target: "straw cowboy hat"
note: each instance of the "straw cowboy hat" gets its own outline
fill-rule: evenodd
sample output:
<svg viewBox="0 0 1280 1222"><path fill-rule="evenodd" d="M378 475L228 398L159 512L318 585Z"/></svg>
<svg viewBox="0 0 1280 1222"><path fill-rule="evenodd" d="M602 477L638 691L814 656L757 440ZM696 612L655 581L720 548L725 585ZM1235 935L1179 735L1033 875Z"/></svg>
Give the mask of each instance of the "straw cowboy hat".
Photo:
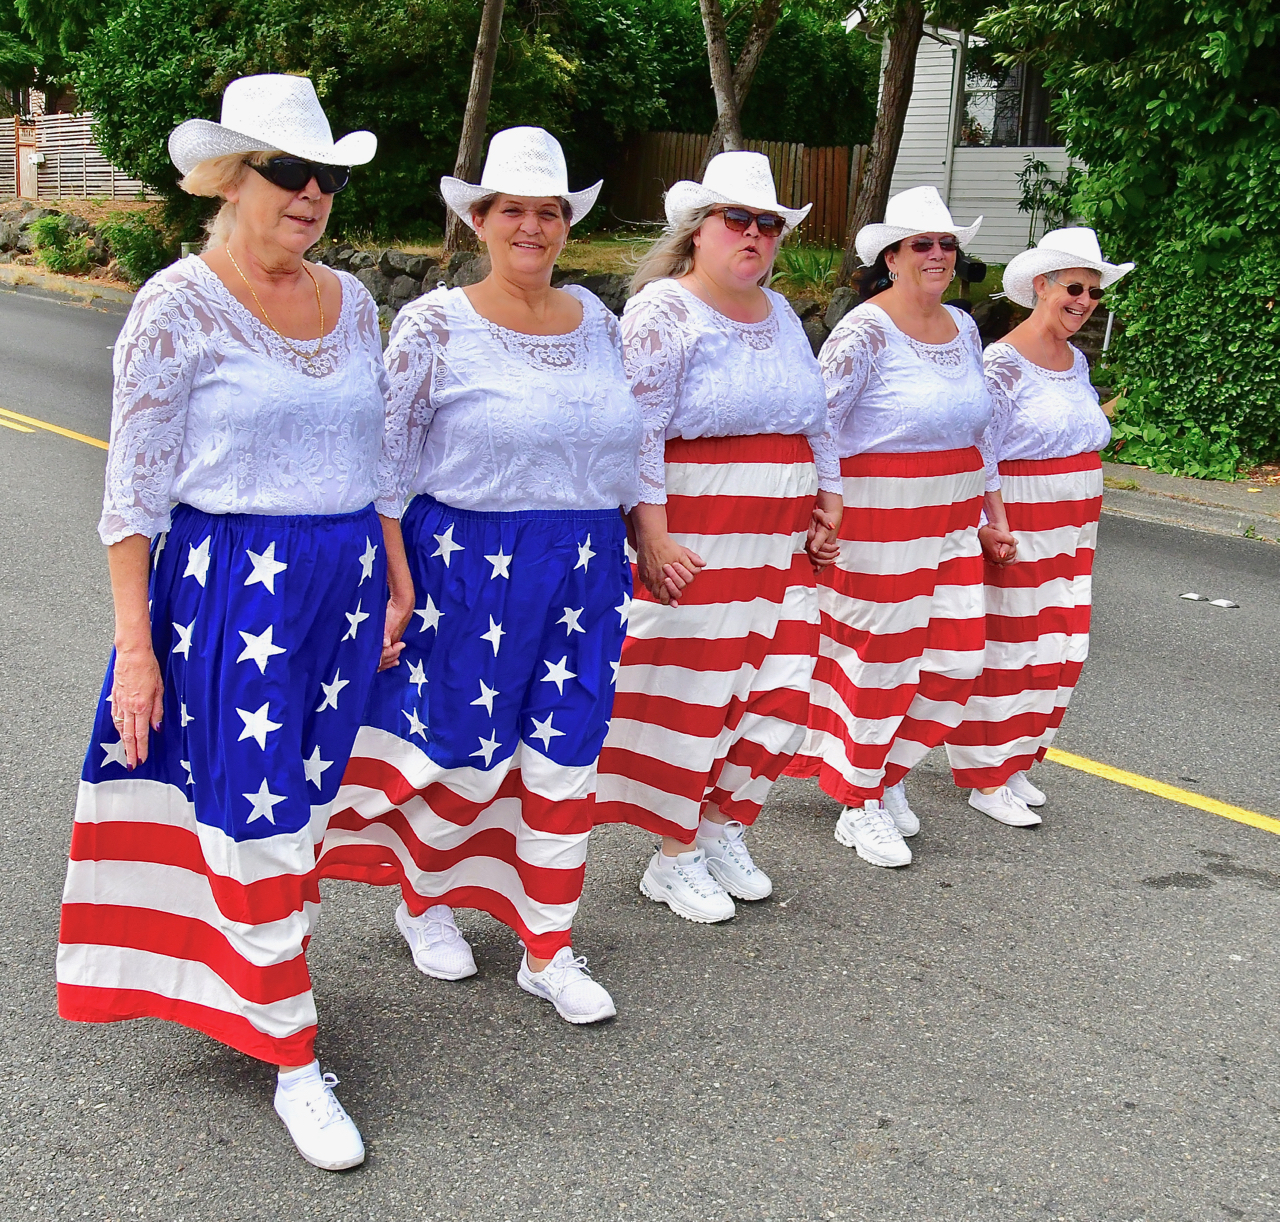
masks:
<svg viewBox="0 0 1280 1222"><path fill-rule="evenodd" d="M668 224L675 225L683 222L700 209L716 204L745 206L758 212L775 212L784 218L788 232L805 219L812 207L811 202L798 209L782 207L777 200L774 179L768 158L759 152L731 151L717 154L708 164L701 183L685 180L674 183L665 194L664 203Z"/></svg>
<svg viewBox="0 0 1280 1222"><path fill-rule="evenodd" d="M480 182L477 186L451 176L441 177L440 190L446 204L473 230L472 209L477 201L497 193L526 198L556 197L567 200L571 208L570 226L580 221L594 205L604 181L574 193L568 189L567 168L562 148L553 135L538 127L526 126L500 130L491 138Z"/></svg>
<svg viewBox="0 0 1280 1222"><path fill-rule="evenodd" d="M275 150L319 164L351 166L368 163L376 153L377 137L369 131L355 131L334 142L330 126L309 78L289 75L265 74L238 78L227 85L223 95L220 124L201 119L188 119L173 130L167 143L172 163L185 175L203 161L228 154Z"/></svg>
<svg viewBox="0 0 1280 1222"><path fill-rule="evenodd" d="M1095 230L1087 227L1069 227L1048 232L1041 237L1036 246L1014 257L1006 267L1003 278L1004 295L1018 304L1029 308L1034 306L1036 299L1033 285L1035 276L1072 268L1085 268L1098 271L1102 288L1108 287L1135 268L1135 263L1111 264L1102 257Z"/></svg>
<svg viewBox="0 0 1280 1222"><path fill-rule="evenodd" d="M864 265L870 267L885 248L904 239L926 233L954 234L963 248L977 233L984 219L981 215L969 226L957 226L936 188L932 186L920 186L899 193L888 201L884 222L865 226L856 235L855 244L858 255Z"/></svg>

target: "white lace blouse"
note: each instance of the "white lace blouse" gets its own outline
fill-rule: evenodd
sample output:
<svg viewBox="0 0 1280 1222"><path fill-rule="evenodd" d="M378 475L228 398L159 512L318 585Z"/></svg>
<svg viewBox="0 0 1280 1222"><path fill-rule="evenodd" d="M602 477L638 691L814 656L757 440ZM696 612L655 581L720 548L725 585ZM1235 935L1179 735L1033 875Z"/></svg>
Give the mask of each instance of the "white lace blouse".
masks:
<svg viewBox="0 0 1280 1222"><path fill-rule="evenodd" d="M100 536L107 545L134 534L153 537L169 529L171 505L179 501L212 514L314 515L353 512L374 501L385 414L385 376L375 304L357 279L340 271L343 306L314 361L301 359L229 292L200 257L190 256L157 273L139 292L115 345L113 405ZM294 345L309 353L315 344L298 342Z"/></svg>
<svg viewBox="0 0 1280 1222"><path fill-rule="evenodd" d="M992 406L983 376L981 340L972 318L960 308L947 307L957 325L958 335L946 344L930 344L915 340L901 331L883 309L866 301L845 315L825 342L819 357L826 387L831 429L841 459L864 453L917 453L977 446L991 418Z"/></svg>
<svg viewBox="0 0 1280 1222"><path fill-rule="evenodd" d="M638 492L637 462L641 433L641 416L625 381L617 319L588 289L566 286L584 307L582 321L572 333L542 336L508 330L481 317L462 289L435 289L406 306L395 320L385 358L391 386L381 482L388 491L378 502L378 512L399 518L409 495L426 494L454 508L485 511L603 509L634 505Z"/></svg>
<svg viewBox="0 0 1280 1222"><path fill-rule="evenodd" d="M1074 360L1071 370L1053 371L1033 363L1007 343L997 342L988 347L984 356L985 375L995 410L981 444L989 473L1000 461L1063 458L1103 449L1111 441L1111 425L1100 406L1098 394L1091 383L1087 358L1073 346Z"/></svg>
<svg viewBox="0 0 1280 1222"><path fill-rule="evenodd" d="M644 414L645 434L640 456L641 500L649 504L666 502L664 450L666 439L735 436L762 434L804 435L810 438L821 490L839 493L842 489L834 446L828 433L821 376L803 327L783 296L765 288L772 310L762 323L741 323L727 318L670 278L648 283L625 307L622 328L627 375Z"/></svg>

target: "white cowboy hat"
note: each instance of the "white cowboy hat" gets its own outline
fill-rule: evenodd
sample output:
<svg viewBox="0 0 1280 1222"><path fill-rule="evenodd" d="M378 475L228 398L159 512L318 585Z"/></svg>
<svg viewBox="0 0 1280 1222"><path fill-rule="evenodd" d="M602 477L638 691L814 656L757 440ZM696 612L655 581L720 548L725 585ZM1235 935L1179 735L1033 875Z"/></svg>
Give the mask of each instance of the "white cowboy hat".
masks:
<svg viewBox="0 0 1280 1222"><path fill-rule="evenodd" d="M746 151L732 151L716 154L708 164L701 183L685 180L674 183L663 197L668 224L679 224L698 210L716 204L744 206L760 212L776 212L784 218L788 232L804 220L812 207L812 202L798 209L782 207L777 201L775 184L769 161L764 154Z"/></svg>
<svg viewBox="0 0 1280 1222"><path fill-rule="evenodd" d="M864 265L869 267L886 247L904 239L926 233L953 234L963 248L976 235L984 219L981 215L969 226L957 226L936 188L928 185L909 189L894 196L888 201L884 222L866 225L856 235L855 244L858 255Z"/></svg>
<svg viewBox="0 0 1280 1222"><path fill-rule="evenodd" d="M204 160L229 154L275 150L321 164L348 166L366 164L376 155L377 137L369 131L355 131L334 142L330 126L309 78L290 75L264 74L233 79L223 93L220 124L201 119L188 119L173 130L167 144L173 164L185 175Z"/></svg>
<svg viewBox="0 0 1280 1222"><path fill-rule="evenodd" d="M1085 268L1098 271L1103 289L1117 281L1135 267L1135 263L1114 264L1107 262L1102 256L1095 231L1087 227L1072 227L1050 231L1041 237L1036 246L1014 257L1004 270L1003 285L1005 295L1018 304L1029 308L1034 306L1036 298L1033 283L1036 276L1073 268Z"/></svg>
<svg viewBox="0 0 1280 1222"><path fill-rule="evenodd" d="M497 193L526 198L557 197L568 201L571 211L570 226L580 221L594 205L604 181L574 193L568 189L567 168L562 148L553 135L539 127L525 126L500 130L491 138L479 186L451 176L441 177L440 190L446 204L473 230L472 207L477 201Z"/></svg>

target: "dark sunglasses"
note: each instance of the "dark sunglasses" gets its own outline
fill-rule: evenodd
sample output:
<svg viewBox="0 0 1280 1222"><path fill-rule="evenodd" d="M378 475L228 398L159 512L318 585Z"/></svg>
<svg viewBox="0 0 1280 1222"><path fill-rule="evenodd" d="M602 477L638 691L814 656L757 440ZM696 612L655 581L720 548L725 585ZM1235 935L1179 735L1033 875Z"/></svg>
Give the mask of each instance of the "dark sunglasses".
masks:
<svg viewBox="0 0 1280 1222"><path fill-rule="evenodd" d="M1085 286L1080 283L1063 284L1055 278L1050 277L1054 284L1059 284L1073 298L1079 297L1082 293L1087 292L1091 300L1096 302L1103 299L1105 290L1100 287L1090 287L1086 290Z"/></svg>
<svg viewBox="0 0 1280 1222"><path fill-rule="evenodd" d="M959 242L957 238L951 235L945 235L937 239L921 236L910 239L909 244L911 250L918 254L925 254L931 251L936 244L943 253L956 253L959 249Z"/></svg>
<svg viewBox="0 0 1280 1222"><path fill-rule="evenodd" d="M342 191L348 184L350 177L350 167L328 165L290 156L280 156L271 159L264 164L247 163L257 172L276 186L292 192L299 192L314 178L321 193L331 195Z"/></svg>
<svg viewBox="0 0 1280 1222"><path fill-rule="evenodd" d="M786 223L785 218L775 213L754 213L748 209L734 206L715 210L722 218L726 229L735 233L744 233L754 223L761 235L767 237L778 237L783 233Z"/></svg>

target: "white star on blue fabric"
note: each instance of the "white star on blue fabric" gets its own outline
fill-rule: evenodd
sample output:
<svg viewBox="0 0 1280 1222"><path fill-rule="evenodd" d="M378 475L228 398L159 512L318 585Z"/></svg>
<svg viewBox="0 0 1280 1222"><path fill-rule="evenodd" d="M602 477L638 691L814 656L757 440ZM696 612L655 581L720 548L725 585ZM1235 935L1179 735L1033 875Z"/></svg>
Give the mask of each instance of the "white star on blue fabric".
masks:
<svg viewBox="0 0 1280 1222"><path fill-rule="evenodd" d="M491 574L491 580L500 576L509 579L510 575L509 568L513 556L504 554L501 545L499 551L496 555L487 555L483 558L493 566L493 570Z"/></svg>
<svg viewBox="0 0 1280 1222"><path fill-rule="evenodd" d="M280 729L283 723L275 723L270 721L268 716L269 702L264 702L259 709L251 713L242 709L235 709L245 725L237 741L253 738L261 749L265 750L267 733Z"/></svg>
<svg viewBox="0 0 1280 1222"><path fill-rule="evenodd" d="M620 671L620 661L611 661L612 672L611 683L615 685Z"/></svg>
<svg viewBox="0 0 1280 1222"><path fill-rule="evenodd" d="M243 797L250 801L252 809L247 822L252 823L261 818L266 818L273 826L275 822L273 812L274 806L285 800L285 795L273 795L270 791L265 778L256 793L243 793Z"/></svg>
<svg viewBox="0 0 1280 1222"><path fill-rule="evenodd" d="M471 702L471 706L484 706L488 714L492 717L493 713L493 700L499 693L498 689L491 688L482 680L480 680L480 696Z"/></svg>
<svg viewBox="0 0 1280 1222"><path fill-rule="evenodd" d="M326 761L321 758L319 744L314 747L311 757L302 759L306 780L315 785L318 789L322 788L322 781L323 773L332 766L333 761Z"/></svg>
<svg viewBox="0 0 1280 1222"><path fill-rule="evenodd" d="M108 763L115 763L127 768L127 760L124 743L121 739L113 743L102 743L98 744L104 752L103 767Z"/></svg>
<svg viewBox="0 0 1280 1222"><path fill-rule="evenodd" d="M371 577L378 550L376 546L372 544L370 539L366 535L366 550L359 558L362 568L362 574L359 584L363 584L363 581Z"/></svg>
<svg viewBox="0 0 1280 1222"><path fill-rule="evenodd" d="M492 645L495 658L499 651L501 637L506 634L500 623L496 623L491 615L489 618L490 624L489 631L481 635L480 639L489 641Z"/></svg>
<svg viewBox="0 0 1280 1222"><path fill-rule="evenodd" d="M192 643L192 636L195 620L185 627L174 622L173 627L174 631L178 634L179 640L172 650L173 654L181 654L184 658L189 660L189 654Z"/></svg>
<svg viewBox="0 0 1280 1222"><path fill-rule="evenodd" d="M180 764L184 769L187 775L185 783L186 786L193 786L193 780L192 767L189 761L185 760L179 760Z"/></svg>
<svg viewBox="0 0 1280 1222"><path fill-rule="evenodd" d="M485 768L489 766L493 755L501 745L496 738L496 734L492 734L488 740L482 737L478 739L480 745L478 750L471 753L471 757L483 756Z"/></svg>
<svg viewBox="0 0 1280 1222"><path fill-rule="evenodd" d="M585 630L579 625L579 620L585 609L581 607L576 609L565 607L563 616L558 620L556 624L565 624L567 637L576 631L585 634Z"/></svg>
<svg viewBox="0 0 1280 1222"><path fill-rule="evenodd" d="M541 682L556 682L559 694L563 695L563 687L565 680L577 677L575 672L567 670L567 654L557 664L544 660L544 664L549 672L542 678Z"/></svg>
<svg viewBox="0 0 1280 1222"><path fill-rule="evenodd" d="M260 673L264 674L270 658L287 652L284 648L275 646L272 639L274 626L270 624L265 631L255 636L242 630L239 632L244 642L244 648L236 660L240 662L250 660L258 665Z"/></svg>
<svg viewBox="0 0 1280 1222"><path fill-rule="evenodd" d="M245 587L257 583L262 584L270 594L274 595L274 580L277 575L287 569L287 563L275 561L275 541L271 541L261 555L246 548L246 553L250 560L253 570L244 583Z"/></svg>
<svg viewBox="0 0 1280 1222"><path fill-rule="evenodd" d="M443 614L435 605L429 594L424 608L414 610L413 614L422 618L422 632L429 629L437 630L439 621Z"/></svg>
<svg viewBox="0 0 1280 1222"><path fill-rule="evenodd" d="M565 732L555 729L552 724L553 713L549 713L547 717L542 723L535 717L530 717L535 728L529 737L543 741L544 751L548 748L553 737L564 736Z"/></svg>
<svg viewBox="0 0 1280 1222"><path fill-rule="evenodd" d="M167 542L167 532L158 536L152 559L152 565L153 569L158 569L160 558Z"/></svg>
<svg viewBox="0 0 1280 1222"><path fill-rule="evenodd" d="M438 545L436 551L432 553L432 557L442 557L447 568L450 564L452 552L466 550L463 546L456 543L453 539L454 525L450 524L444 533L434 535Z"/></svg>
<svg viewBox="0 0 1280 1222"><path fill-rule="evenodd" d="M586 572L589 567L589 562L597 553L592 550L590 546L591 538L589 533L584 544L578 544L579 557L574 569L581 568Z"/></svg>
<svg viewBox="0 0 1280 1222"><path fill-rule="evenodd" d="M623 598L623 602L614 610L619 613L621 625L625 627L628 621L630 607L632 600L631 596L624 593Z"/></svg>
<svg viewBox="0 0 1280 1222"><path fill-rule="evenodd" d="M426 742L426 724L419 719L416 710L411 710L407 712L402 711L403 715L409 720L409 727L410 736L417 734Z"/></svg>
<svg viewBox="0 0 1280 1222"><path fill-rule="evenodd" d="M358 600L356 612L352 613L344 613L350 624L349 630L341 640L356 640L359 625L370 617L369 613L362 613L362 600Z"/></svg>
<svg viewBox="0 0 1280 1222"><path fill-rule="evenodd" d="M186 704L182 701L180 711L180 724L183 729L196 720L193 716L188 713Z"/></svg>
<svg viewBox="0 0 1280 1222"><path fill-rule="evenodd" d="M207 572L210 562L210 550L211 536L207 536L199 545L189 545L189 553L183 577L195 576L202 589L206 584Z"/></svg>
<svg viewBox="0 0 1280 1222"><path fill-rule="evenodd" d="M416 686L417 693L420 697L422 688L428 682L425 672L425 667L423 662L420 660L410 665L409 680L409 684Z"/></svg>
<svg viewBox="0 0 1280 1222"><path fill-rule="evenodd" d="M325 684L322 680L321 687L325 695L321 705L317 707L316 712L323 711L327 708L337 709L339 696L342 689L349 685L350 681L340 679L340 668L335 671L333 683Z"/></svg>

